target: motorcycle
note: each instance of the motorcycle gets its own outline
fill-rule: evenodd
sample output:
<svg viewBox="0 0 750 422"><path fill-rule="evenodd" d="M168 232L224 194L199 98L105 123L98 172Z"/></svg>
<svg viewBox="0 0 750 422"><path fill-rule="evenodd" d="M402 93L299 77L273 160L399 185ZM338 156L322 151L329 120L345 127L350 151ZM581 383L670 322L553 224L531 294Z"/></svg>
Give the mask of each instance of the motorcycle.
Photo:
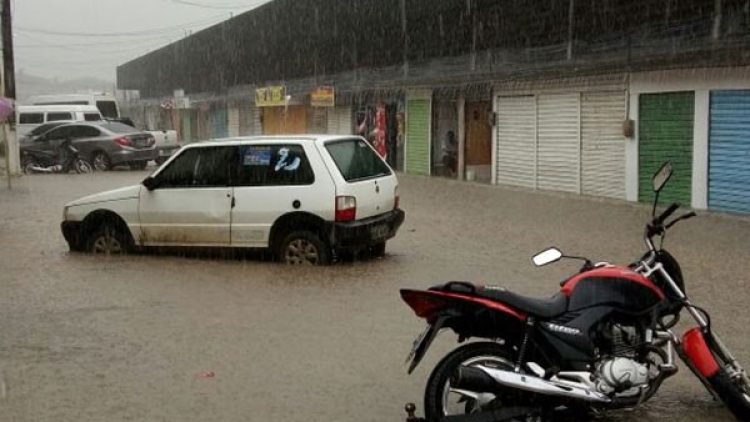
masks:
<svg viewBox="0 0 750 422"><path fill-rule="evenodd" d="M409 374L418 365L438 333L445 328L453 330L461 343L470 338L483 339L459 347L444 357L431 373L425 390L424 409L427 421L464 421L540 420L552 417L562 410L579 415L638 406L652 398L663 382L677 372L676 357L680 358L715 398L721 400L738 420L750 420L750 381L747 374L714 331L709 313L688 299L680 265L670 253L661 247L666 233L677 223L697 215L692 211L666 222L680 206L674 203L657 216L656 209L660 193L672 175L672 165L668 162L651 178L655 195L651 221L645 226L644 239L647 251L639 260L625 267L605 262L595 263L586 258L565 255L554 246L535 255L532 260L536 266L547 265L564 258L584 261L580 272L562 282L560 291L549 299L530 298L494 286L481 286L466 282L451 282L424 290L402 289L400 295L417 316L427 321L427 328L415 341L407 361ZM673 329L685 311L698 324L679 337ZM415 420L413 404L408 404L409 420Z"/></svg>
<svg viewBox="0 0 750 422"><path fill-rule="evenodd" d="M66 140L59 146L55 152L50 152L24 148L21 151L21 156L22 168L25 174L40 173L68 173L72 170L79 174L93 172L93 167L89 162L84 159L80 158L78 149L73 146L71 140Z"/></svg>

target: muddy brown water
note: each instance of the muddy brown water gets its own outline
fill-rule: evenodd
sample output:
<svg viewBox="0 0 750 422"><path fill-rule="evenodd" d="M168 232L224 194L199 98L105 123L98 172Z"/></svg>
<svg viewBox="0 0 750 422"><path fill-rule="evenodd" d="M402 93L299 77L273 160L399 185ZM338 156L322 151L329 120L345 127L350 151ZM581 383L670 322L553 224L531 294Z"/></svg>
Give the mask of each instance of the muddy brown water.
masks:
<svg viewBox="0 0 750 422"><path fill-rule="evenodd" d="M401 176L402 204L408 219L383 259L303 269L280 266L256 257L213 258L175 253L141 255L104 259L69 252L58 228L64 203L80 196L137 182L148 173L123 171L88 175L40 175L21 178L13 191L0 190L0 421L174 420L187 421L402 421L404 402L415 401L421 410L422 390L432 366L456 344L453 334L443 334L413 376L407 376L403 362L414 337L424 326L398 298L399 287L425 287L453 279L502 285L526 294L550 295L558 288L558 282L577 268L575 263L561 263L541 269L532 267L529 256L551 244L571 253L627 264L643 251L641 232L649 210L639 205L467 184L443 180ZM667 239L667 246L681 260L693 300L711 310L715 325L740 360L750 366L750 292L750 221L742 218L705 214L676 227ZM600 419L623 421L680 420L733 420L720 404L714 403L684 366L649 404L638 410L609 413Z"/></svg>

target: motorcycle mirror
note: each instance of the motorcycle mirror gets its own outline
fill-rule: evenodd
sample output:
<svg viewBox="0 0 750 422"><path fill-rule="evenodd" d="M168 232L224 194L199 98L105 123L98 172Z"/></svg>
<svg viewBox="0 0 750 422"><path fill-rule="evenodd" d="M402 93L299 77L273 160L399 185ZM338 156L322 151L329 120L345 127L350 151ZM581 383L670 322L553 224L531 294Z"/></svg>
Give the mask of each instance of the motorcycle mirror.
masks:
<svg viewBox="0 0 750 422"><path fill-rule="evenodd" d="M673 172L673 169L671 161L666 161L661 167L652 177L653 191L658 193L664 186L671 177Z"/></svg>
<svg viewBox="0 0 750 422"><path fill-rule="evenodd" d="M563 257L563 253L558 249L554 247L551 247L536 254L532 257L532 261L534 265L540 267L555 262L559 260Z"/></svg>
<svg viewBox="0 0 750 422"><path fill-rule="evenodd" d="M147 188L150 191L152 191L158 187L158 180L151 176L148 176L147 178L142 181L143 186Z"/></svg>

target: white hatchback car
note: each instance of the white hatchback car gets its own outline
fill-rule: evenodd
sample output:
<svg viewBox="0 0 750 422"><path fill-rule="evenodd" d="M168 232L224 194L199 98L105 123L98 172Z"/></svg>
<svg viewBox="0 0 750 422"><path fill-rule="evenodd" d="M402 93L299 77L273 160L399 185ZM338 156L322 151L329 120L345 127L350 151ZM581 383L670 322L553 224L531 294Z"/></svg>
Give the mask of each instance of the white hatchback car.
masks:
<svg viewBox="0 0 750 422"><path fill-rule="evenodd" d="M239 138L198 143L185 146L141 184L88 196L69 203L64 207L62 230L71 250L110 254L123 253L134 247L169 246L270 248L281 261L288 263L326 264L331 261L333 254L367 248L376 254L384 254L386 241L394 236L404 220L404 213L399 207L398 181L393 171L363 138L348 136L300 136Z"/></svg>

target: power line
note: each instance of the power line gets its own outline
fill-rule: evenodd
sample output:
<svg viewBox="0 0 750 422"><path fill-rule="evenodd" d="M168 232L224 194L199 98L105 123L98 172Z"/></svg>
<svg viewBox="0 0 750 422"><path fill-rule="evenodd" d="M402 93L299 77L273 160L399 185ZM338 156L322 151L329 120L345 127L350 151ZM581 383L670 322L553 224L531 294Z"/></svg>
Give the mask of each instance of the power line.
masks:
<svg viewBox="0 0 750 422"><path fill-rule="evenodd" d="M214 17L170 27L154 28L146 30L123 32L110 32L98 33L52 31L47 29L26 27L16 27L15 29L23 32L36 33L46 35L81 37L90 37L94 36L103 37L126 37L152 35L186 29L188 27L200 26L213 23L217 23L227 18L227 16L223 14Z"/></svg>
<svg viewBox="0 0 750 422"><path fill-rule="evenodd" d="M233 10L246 8L250 7L254 7L264 2L263 0L256 2L252 4L236 5L216 5L208 4L185 0L169 0L172 2L177 4L190 6L208 9L221 10Z"/></svg>

